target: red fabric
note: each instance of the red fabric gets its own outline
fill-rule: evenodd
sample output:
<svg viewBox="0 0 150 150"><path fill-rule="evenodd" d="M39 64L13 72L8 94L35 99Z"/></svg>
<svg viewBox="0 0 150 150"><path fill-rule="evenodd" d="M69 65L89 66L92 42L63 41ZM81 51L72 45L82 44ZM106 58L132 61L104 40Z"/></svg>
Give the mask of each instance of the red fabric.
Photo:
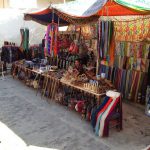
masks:
<svg viewBox="0 0 150 150"><path fill-rule="evenodd" d="M115 2L112 2L108 1L105 5L98 13L98 15L103 16L119 16L134 15L142 15L142 12L139 12L132 9L130 9L124 6L120 5Z"/></svg>
<svg viewBox="0 0 150 150"><path fill-rule="evenodd" d="M79 49L78 45L73 42L72 42L69 49L69 52L73 54L77 54L79 50Z"/></svg>
<svg viewBox="0 0 150 150"><path fill-rule="evenodd" d="M118 103L119 103L121 99L120 96L117 98L116 98L115 102L111 108L108 114L107 115L107 116L104 121L104 126L103 135L101 136L104 136L104 132L108 129L108 123L106 123L106 121L109 116L113 111ZM122 116L121 113L120 115Z"/></svg>
<svg viewBox="0 0 150 150"><path fill-rule="evenodd" d="M112 40L110 46L109 52L110 60L109 65L112 66L113 66L114 62L115 54L115 39L113 34Z"/></svg>
<svg viewBox="0 0 150 150"><path fill-rule="evenodd" d="M48 14L52 12L52 9L46 8L46 9L36 12L29 13L29 15L41 15Z"/></svg>
<svg viewBox="0 0 150 150"><path fill-rule="evenodd" d="M96 119L96 123L97 121L97 120L100 114L104 112L108 107L112 101L114 99L110 98L106 104L101 111L97 114Z"/></svg>
<svg viewBox="0 0 150 150"><path fill-rule="evenodd" d="M77 110L80 114L82 112L84 105L85 102L83 101L78 101L77 104Z"/></svg>

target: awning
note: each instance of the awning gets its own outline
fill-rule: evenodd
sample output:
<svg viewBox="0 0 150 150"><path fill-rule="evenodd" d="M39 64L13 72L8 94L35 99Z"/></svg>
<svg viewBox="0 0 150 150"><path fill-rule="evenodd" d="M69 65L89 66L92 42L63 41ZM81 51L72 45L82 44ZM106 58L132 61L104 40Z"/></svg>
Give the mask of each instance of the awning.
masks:
<svg viewBox="0 0 150 150"><path fill-rule="evenodd" d="M98 19L98 16L96 15L84 17L80 16L82 17L73 16L60 11L61 10L59 10L55 8L47 8L43 10L42 11L30 13L24 14L24 20L32 20L43 25L47 25L52 22L53 19L55 23L59 23L60 26L65 26L71 24L84 24L95 21Z"/></svg>
<svg viewBox="0 0 150 150"><path fill-rule="evenodd" d="M114 0L115 2L119 4L127 7L135 10L142 11L150 11L150 0Z"/></svg>
<svg viewBox="0 0 150 150"><path fill-rule="evenodd" d="M69 5L62 5L62 7L49 7L41 11L32 13L28 13L24 15L24 19L27 20L32 20L44 25L46 25L52 22L53 18L55 23L59 23L60 26L65 26L71 24L85 24L98 20L99 16L122 16L141 15L150 14L150 11L138 11L137 9L135 10L125 6L118 4L120 0L114 0L117 2L112 2L112 0L90 0L92 5L89 8L89 5L87 9L86 7L83 8L86 9L82 15L78 16L75 14L71 13L68 11L66 11L66 7L69 7ZM75 8L74 12L76 12L80 11L78 7L74 6ZM134 1L136 0L132 0Z"/></svg>
<svg viewBox="0 0 150 150"><path fill-rule="evenodd" d="M54 11L55 10L49 9L51 8L46 8L46 9L36 12L35 12L24 14L24 20L32 20L43 25L46 25L50 23L54 18L54 22L57 23L59 22L61 26L62 25L67 25L70 23L65 19L63 19L58 16Z"/></svg>
<svg viewBox="0 0 150 150"><path fill-rule="evenodd" d="M115 2L108 1L102 9L98 11L98 15L101 16L120 16L135 15L140 15L147 14L147 11L143 11L143 12L128 8L128 7L121 5Z"/></svg>
<svg viewBox="0 0 150 150"><path fill-rule="evenodd" d="M54 17L54 22L59 22L61 27L62 26L72 24L84 24L98 20L99 16L97 14L98 11L106 4L107 0L89 0L87 7L83 6L85 7L79 9L78 5L79 6L80 5L80 7L86 4L84 0L82 0L81 6L79 2L78 0L75 4L75 2L65 3L67 4L58 5L58 9L57 6L57 5L52 6L38 12L28 13L24 15L24 19L27 20L32 20L44 25L51 23ZM76 15L80 13L75 14L75 12L79 12L80 11L85 13L80 14L80 17L79 15ZM70 7L70 11L66 11L66 7ZM71 9L73 8L74 5L74 15ZM92 4L89 6L90 2ZM68 5L72 4L71 5L71 6ZM84 9L86 10L82 10Z"/></svg>

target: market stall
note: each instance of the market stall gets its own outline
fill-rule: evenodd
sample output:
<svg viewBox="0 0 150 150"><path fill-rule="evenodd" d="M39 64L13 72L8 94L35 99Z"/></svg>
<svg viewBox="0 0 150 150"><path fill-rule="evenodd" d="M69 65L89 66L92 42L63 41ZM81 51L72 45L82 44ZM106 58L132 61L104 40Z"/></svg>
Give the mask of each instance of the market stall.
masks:
<svg viewBox="0 0 150 150"><path fill-rule="evenodd" d="M41 96L45 96L63 105L67 106L70 110L75 110L80 113L82 117L90 121L96 134L100 136L108 136L108 131L110 120L116 121L113 127L118 127L122 130L122 104L121 97L127 98L128 97L136 102L142 103L141 101L137 101L136 99L138 95L139 89L146 91L141 88L146 82L145 87L147 83L146 76L144 72L148 71L147 67L143 67L136 65L124 63L127 62L133 62L131 57L137 55L139 56L134 58L148 59L149 45L147 45L147 40L149 40L149 18L144 16L150 12L146 10L141 12L123 6L115 2L98 0L80 17L78 16L73 16L63 12L55 8L51 7L39 12L26 14L25 15L25 20L33 20L42 24L48 25L43 44L44 50L44 55L46 59L35 59L31 61L23 61L14 63L12 70L12 75L24 81L29 86L36 88L37 92L41 91ZM114 16L129 15L138 15L138 21L134 18L133 20L123 21L111 20L108 16ZM65 33L59 33L58 28L62 25L69 25L74 24L74 30L68 31ZM98 19L99 15L101 16L98 22L88 26L83 26L84 23L90 23ZM117 8L120 8L125 11L118 12ZM136 53L139 46L139 52L141 57ZM144 31L142 31L142 26L146 27ZM116 90L123 93L121 96ZM145 99L144 98L144 94L140 95ZM139 42L138 44L133 43L135 42Z"/></svg>

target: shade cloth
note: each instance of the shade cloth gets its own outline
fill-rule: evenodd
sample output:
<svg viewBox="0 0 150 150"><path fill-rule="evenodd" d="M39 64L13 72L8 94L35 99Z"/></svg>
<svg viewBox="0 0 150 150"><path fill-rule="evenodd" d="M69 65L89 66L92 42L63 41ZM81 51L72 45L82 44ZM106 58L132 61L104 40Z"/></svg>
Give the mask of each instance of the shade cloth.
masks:
<svg viewBox="0 0 150 150"><path fill-rule="evenodd" d="M78 16L75 13L74 15L71 13L65 11L65 9L58 9L55 5L55 7L52 6L40 11L31 13L28 13L24 15L24 19L27 20L32 20L44 25L47 25L52 22L53 17L54 18L54 22L57 23L59 19L60 26L63 26L71 24L84 24L95 21L100 17L98 16L119 16L134 15L138 15L149 14L150 12L150 11L140 11L128 8L110 0L94 0L96 1L92 3L91 7L87 8L82 15ZM76 11L80 11L77 7L76 10Z"/></svg>
<svg viewBox="0 0 150 150"><path fill-rule="evenodd" d="M130 8L141 11L150 11L150 1L148 0L114 0L116 3L117 1L117 3Z"/></svg>

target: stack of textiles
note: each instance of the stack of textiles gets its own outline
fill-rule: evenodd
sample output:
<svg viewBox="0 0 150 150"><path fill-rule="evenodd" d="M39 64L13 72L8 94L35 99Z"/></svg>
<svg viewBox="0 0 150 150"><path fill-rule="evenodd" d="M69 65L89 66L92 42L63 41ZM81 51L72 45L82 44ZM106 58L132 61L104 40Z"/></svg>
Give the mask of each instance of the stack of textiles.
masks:
<svg viewBox="0 0 150 150"><path fill-rule="evenodd" d="M122 129L122 109L120 105L120 108L121 109L116 111L116 109L118 105L119 104L120 104L121 100L120 93L112 91L108 91L106 94L106 98L105 96L104 100L100 106L93 108L92 107L91 116L91 123L96 135L101 137L104 136L108 135L109 126L109 122L112 117L117 114L118 114L120 129Z"/></svg>
<svg viewBox="0 0 150 150"><path fill-rule="evenodd" d="M21 51L20 53L19 47L10 45L7 45L2 47L1 60L8 63L11 63L20 59L23 57Z"/></svg>

